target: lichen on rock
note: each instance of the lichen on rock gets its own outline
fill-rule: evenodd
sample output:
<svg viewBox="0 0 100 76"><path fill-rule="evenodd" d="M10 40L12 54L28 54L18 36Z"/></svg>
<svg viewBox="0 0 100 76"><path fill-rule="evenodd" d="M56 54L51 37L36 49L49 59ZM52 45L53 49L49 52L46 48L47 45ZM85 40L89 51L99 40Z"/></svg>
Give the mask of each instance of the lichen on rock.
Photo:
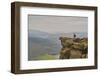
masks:
<svg viewBox="0 0 100 76"><path fill-rule="evenodd" d="M63 59L77 58L87 58L88 50L88 39L86 38L73 38L63 37L58 38L62 41L61 42L62 47L60 53L60 57L58 58Z"/></svg>

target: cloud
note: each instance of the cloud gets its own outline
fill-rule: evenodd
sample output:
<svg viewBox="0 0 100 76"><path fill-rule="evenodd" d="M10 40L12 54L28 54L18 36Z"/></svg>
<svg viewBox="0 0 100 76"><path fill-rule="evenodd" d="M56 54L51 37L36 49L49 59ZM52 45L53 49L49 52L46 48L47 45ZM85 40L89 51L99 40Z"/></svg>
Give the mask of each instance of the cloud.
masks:
<svg viewBox="0 0 100 76"><path fill-rule="evenodd" d="M38 30L50 33L61 32L67 33L70 32L87 32L88 30L88 18L86 17L78 17L64 16L50 16L36 15L30 15L28 16L29 22L28 21L29 25L28 23L29 30Z"/></svg>

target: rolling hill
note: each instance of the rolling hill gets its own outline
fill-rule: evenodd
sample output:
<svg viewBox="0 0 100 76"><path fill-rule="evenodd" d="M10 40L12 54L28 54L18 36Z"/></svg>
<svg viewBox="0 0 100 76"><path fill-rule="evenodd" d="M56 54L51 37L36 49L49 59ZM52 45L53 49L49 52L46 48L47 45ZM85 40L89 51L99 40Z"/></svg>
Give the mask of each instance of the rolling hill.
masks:
<svg viewBox="0 0 100 76"><path fill-rule="evenodd" d="M34 60L34 57L35 59L38 55L39 56L43 54L47 54L54 55L59 54L59 53L61 49L61 43L59 39L59 37L63 36L68 37L73 37L73 33L49 33L41 31L35 30L29 30L28 35L28 60ZM76 37L87 37L87 33L82 32L80 33L76 32L74 33L78 36Z"/></svg>

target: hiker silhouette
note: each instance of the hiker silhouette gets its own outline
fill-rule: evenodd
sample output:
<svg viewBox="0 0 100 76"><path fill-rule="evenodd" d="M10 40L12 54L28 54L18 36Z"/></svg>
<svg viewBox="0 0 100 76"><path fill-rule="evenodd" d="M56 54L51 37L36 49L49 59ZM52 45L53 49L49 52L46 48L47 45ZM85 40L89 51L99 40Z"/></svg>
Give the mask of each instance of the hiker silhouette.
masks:
<svg viewBox="0 0 100 76"><path fill-rule="evenodd" d="M74 34L73 37L76 38L76 34Z"/></svg>

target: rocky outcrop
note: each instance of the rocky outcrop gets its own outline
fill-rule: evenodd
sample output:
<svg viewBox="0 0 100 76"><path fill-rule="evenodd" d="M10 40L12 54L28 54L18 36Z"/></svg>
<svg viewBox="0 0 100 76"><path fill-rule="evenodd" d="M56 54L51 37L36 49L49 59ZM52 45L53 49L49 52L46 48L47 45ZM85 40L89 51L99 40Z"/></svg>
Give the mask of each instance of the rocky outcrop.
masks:
<svg viewBox="0 0 100 76"><path fill-rule="evenodd" d="M62 41L61 42L62 47L60 53L60 57L58 58L63 59L77 58L86 58L87 57L88 49L88 42L87 38L73 38L63 37L58 38Z"/></svg>

